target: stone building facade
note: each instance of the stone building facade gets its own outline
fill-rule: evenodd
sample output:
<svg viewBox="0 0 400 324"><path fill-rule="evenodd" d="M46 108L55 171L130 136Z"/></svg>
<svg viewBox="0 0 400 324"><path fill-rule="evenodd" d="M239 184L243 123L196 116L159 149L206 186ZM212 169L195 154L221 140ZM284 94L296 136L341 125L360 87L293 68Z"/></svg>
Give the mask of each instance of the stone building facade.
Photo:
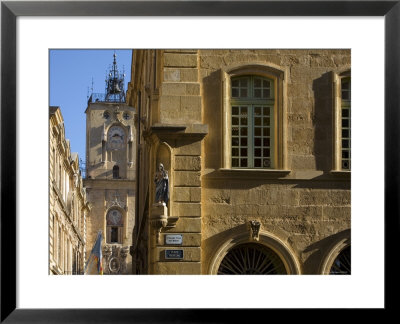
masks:
<svg viewBox="0 0 400 324"><path fill-rule="evenodd" d="M351 52L345 49L281 50L255 50L201 49L197 50L133 50L131 82L127 94L127 103L136 108L138 113L137 202L136 226L133 237L133 272L139 274L313 274L350 273L351 166ZM168 173L169 199L165 205L156 203L154 177L160 162Z"/></svg>
<svg viewBox="0 0 400 324"><path fill-rule="evenodd" d="M91 251L99 231L103 232L103 264L104 274L132 274L132 261L129 253L132 242L132 235L135 222L135 214L136 202L135 198L136 184L136 142L135 109L125 104L125 93L123 87L123 77L117 70L115 54L114 56L114 64L110 75L109 86L106 94L97 96L93 93L86 110L86 175L84 182L91 208L88 218L87 253Z"/></svg>
<svg viewBox="0 0 400 324"><path fill-rule="evenodd" d="M65 137L64 121L59 107L51 106L49 109L49 134L50 138L49 147L50 151L49 168L49 200L50 204L49 213L49 274L53 275L68 274L83 274L85 265L86 227L86 220L89 209L80 171L78 154L70 152L70 146L69 142Z"/></svg>

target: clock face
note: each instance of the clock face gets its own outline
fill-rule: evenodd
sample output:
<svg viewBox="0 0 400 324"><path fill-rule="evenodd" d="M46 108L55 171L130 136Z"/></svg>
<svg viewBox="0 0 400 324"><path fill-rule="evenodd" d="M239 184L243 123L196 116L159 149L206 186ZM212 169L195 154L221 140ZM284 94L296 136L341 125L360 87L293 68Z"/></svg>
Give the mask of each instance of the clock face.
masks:
<svg viewBox="0 0 400 324"><path fill-rule="evenodd" d="M108 134L108 148L112 150L117 150L122 148L124 143L125 134L122 128L118 126L113 126L109 129Z"/></svg>
<svg viewBox="0 0 400 324"><path fill-rule="evenodd" d="M122 217L121 213L117 210L111 210L108 214L107 221L107 225L121 225L122 223Z"/></svg>

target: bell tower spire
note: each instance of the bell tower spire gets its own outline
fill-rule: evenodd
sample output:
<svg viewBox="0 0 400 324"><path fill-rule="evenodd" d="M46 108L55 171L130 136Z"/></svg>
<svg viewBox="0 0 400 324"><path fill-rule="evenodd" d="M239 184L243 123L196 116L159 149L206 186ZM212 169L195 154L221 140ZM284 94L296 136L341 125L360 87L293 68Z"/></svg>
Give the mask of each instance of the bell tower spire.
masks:
<svg viewBox="0 0 400 324"><path fill-rule="evenodd" d="M117 56L114 50L113 59L113 64L109 72L106 81L105 79L106 85L106 93L105 102L125 102L126 98L125 95L124 84L124 80L125 74L120 72L118 69L116 57Z"/></svg>

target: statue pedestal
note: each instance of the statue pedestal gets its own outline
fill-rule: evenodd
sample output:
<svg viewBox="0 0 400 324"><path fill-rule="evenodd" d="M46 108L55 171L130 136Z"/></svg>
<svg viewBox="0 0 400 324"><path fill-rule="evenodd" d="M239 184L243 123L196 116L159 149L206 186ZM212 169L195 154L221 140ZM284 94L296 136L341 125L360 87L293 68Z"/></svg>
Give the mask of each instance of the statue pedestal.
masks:
<svg viewBox="0 0 400 324"><path fill-rule="evenodd" d="M165 204L166 203L156 203L152 205L150 215L150 223L152 227L156 230L156 237L157 243L160 243L160 235L161 229L167 226L168 222L168 209Z"/></svg>

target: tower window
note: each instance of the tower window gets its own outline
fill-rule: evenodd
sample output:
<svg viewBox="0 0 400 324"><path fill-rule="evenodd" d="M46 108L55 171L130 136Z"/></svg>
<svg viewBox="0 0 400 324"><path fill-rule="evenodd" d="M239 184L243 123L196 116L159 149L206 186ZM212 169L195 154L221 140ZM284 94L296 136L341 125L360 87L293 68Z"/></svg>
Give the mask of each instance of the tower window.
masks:
<svg viewBox="0 0 400 324"><path fill-rule="evenodd" d="M118 179L119 177L119 168L116 164L113 168L113 179Z"/></svg>
<svg viewBox="0 0 400 324"><path fill-rule="evenodd" d="M118 239L119 228L117 227L111 227L111 232L110 243L118 243L119 240Z"/></svg>
<svg viewBox="0 0 400 324"><path fill-rule="evenodd" d="M108 211L106 221L107 219L107 225L106 242L109 243L122 243L123 231L124 225L123 221L123 217L121 213L118 209L112 209Z"/></svg>

